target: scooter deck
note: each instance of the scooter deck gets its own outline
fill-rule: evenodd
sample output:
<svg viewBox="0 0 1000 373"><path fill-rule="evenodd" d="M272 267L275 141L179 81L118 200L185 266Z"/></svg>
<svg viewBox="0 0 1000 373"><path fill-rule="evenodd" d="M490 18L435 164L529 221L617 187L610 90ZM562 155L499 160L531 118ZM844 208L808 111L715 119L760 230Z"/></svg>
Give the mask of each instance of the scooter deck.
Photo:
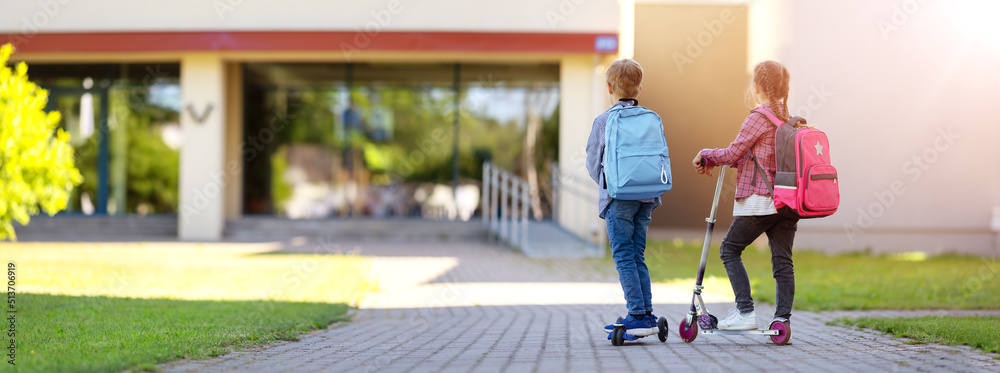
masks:
<svg viewBox="0 0 1000 373"><path fill-rule="evenodd" d="M727 330L714 329L710 330L701 330L699 334L706 335L779 335L780 331L778 330L763 329L751 330Z"/></svg>
<svg viewBox="0 0 1000 373"><path fill-rule="evenodd" d="M626 330L626 334L631 335L635 337L639 337L639 338L657 334L660 330L657 328L641 328L639 329L634 329ZM620 327L624 325L621 324L612 324L616 327Z"/></svg>

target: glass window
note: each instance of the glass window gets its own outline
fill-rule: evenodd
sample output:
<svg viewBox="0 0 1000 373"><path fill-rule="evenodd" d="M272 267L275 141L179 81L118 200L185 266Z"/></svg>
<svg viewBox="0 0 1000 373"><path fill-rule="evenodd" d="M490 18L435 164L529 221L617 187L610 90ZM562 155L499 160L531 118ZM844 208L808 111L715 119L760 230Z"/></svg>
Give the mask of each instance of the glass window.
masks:
<svg viewBox="0 0 1000 373"><path fill-rule="evenodd" d="M264 129L275 116L287 117L289 125L277 134L274 141L261 146L266 156L256 157L246 164L244 206L248 214L273 214L295 218L319 218L331 216L409 216L421 213L411 197L414 183L449 180L451 176L451 135L450 114L454 105L454 92L450 85L454 75L452 65L246 64L246 131L250 136Z"/></svg>
<svg viewBox="0 0 1000 373"><path fill-rule="evenodd" d="M322 218L334 216L416 216L468 219L478 206L482 161L492 159L502 167L526 175L531 169L547 180L547 162L556 160L558 133L558 65L475 65L396 63L328 64L256 63L245 65L245 136L255 138L272 127L274 120L287 124L269 141L246 145L244 155L251 154L244 173L244 212L250 214L272 214L293 218ZM459 165L459 191L453 190L455 156ZM530 128L535 134L534 147L526 147L525 135ZM455 150L455 115L459 116L458 154Z"/></svg>
<svg viewBox="0 0 1000 373"><path fill-rule="evenodd" d="M67 211L88 214L171 214L177 211L178 193L179 154L182 138L179 123L180 105L179 64L81 64L75 65L33 64L29 66L29 77L50 91L48 110L58 110L62 116L61 126L71 135L71 144L75 147L77 164L85 181L73 191ZM102 153L101 141L106 141L107 150ZM102 162L106 171L102 178Z"/></svg>
<svg viewBox="0 0 1000 373"><path fill-rule="evenodd" d="M482 163L489 159L497 166L515 173L535 184L532 189L542 192L531 196L534 205L539 206L543 212L550 212L551 190L549 164L558 162L559 115L559 65L516 64L512 65L462 65L460 151L461 175L474 180L482 180Z"/></svg>

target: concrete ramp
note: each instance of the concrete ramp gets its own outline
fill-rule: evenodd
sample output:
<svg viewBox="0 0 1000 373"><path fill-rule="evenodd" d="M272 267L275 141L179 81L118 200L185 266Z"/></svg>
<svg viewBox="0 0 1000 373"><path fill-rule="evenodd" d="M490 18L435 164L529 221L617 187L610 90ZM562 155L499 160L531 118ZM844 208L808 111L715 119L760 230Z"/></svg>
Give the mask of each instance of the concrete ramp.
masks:
<svg viewBox="0 0 1000 373"><path fill-rule="evenodd" d="M606 254L604 248L584 240L572 234L554 222L548 221L530 221L528 229L528 245L520 250L527 256L535 258L569 258L602 257Z"/></svg>

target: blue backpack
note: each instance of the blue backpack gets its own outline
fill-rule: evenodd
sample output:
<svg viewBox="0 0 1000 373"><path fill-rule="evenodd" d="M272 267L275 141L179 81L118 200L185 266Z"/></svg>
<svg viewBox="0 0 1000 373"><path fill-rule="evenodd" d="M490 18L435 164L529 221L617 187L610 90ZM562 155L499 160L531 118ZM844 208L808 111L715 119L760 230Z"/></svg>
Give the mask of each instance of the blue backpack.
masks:
<svg viewBox="0 0 1000 373"><path fill-rule="evenodd" d="M605 186L611 198L623 200L635 200L656 198L672 188L669 156L662 121L656 113L644 107L616 105L612 108L607 121L605 131L606 143L602 163L605 174Z"/></svg>

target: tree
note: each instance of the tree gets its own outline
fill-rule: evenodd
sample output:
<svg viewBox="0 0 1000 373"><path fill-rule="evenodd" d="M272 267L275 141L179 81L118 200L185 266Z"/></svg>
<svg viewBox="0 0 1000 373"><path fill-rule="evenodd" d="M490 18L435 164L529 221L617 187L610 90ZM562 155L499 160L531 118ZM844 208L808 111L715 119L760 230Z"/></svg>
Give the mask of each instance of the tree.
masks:
<svg viewBox="0 0 1000 373"><path fill-rule="evenodd" d="M523 161L528 184L533 216L536 220L542 220L543 216L539 191L540 189L536 164L536 147L537 139L543 127L543 119L541 115L542 108L550 104L552 99L558 99L557 95L553 95L553 91L542 88L536 87L527 91L525 98L525 103L527 107L526 133L523 150L524 152Z"/></svg>
<svg viewBox="0 0 1000 373"><path fill-rule="evenodd" d="M13 71L7 64L13 49L12 44L5 44L0 49L0 240L17 239L12 223L16 221L27 225L32 215L36 215L41 211L52 215L66 207L72 188L82 182L82 176L74 164L74 154L69 142L69 135L59 128L60 113L44 111L48 98L48 92L27 79L27 64L20 62Z"/></svg>

